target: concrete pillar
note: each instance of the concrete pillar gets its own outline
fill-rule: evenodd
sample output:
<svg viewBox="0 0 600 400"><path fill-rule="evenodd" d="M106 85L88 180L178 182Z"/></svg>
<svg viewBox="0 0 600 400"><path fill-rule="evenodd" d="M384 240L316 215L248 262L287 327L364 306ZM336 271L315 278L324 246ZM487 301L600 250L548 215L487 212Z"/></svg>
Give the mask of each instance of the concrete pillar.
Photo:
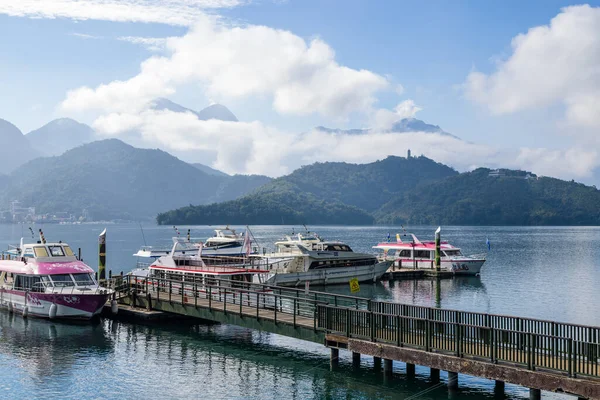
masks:
<svg viewBox="0 0 600 400"><path fill-rule="evenodd" d="M407 363L406 364L406 373L408 377L414 377L415 375L415 364Z"/></svg>
<svg viewBox="0 0 600 400"><path fill-rule="evenodd" d="M360 367L361 355L361 354L356 352L352 352L352 361L353 367L357 369Z"/></svg>
<svg viewBox="0 0 600 400"><path fill-rule="evenodd" d="M530 394L529 396L530 400L540 400L541 398L541 390L539 389L530 388Z"/></svg>
<svg viewBox="0 0 600 400"><path fill-rule="evenodd" d="M330 370L333 370L337 368L339 364L339 349L335 348L331 348L330 361Z"/></svg>
<svg viewBox="0 0 600 400"><path fill-rule="evenodd" d="M440 369L430 368L430 377L431 381L435 383L439 382L440 378Z"/></svg>
<svg viewBox="0 0 600 400"><path fill-rule="evenodd" d="M458 387L458 373L454 372L448 371L448 388L453 389L457 389Z"/></svg>
<svg viewBox="0 0 600 400"><path fill-rule="evenodd" d="M382 361L380 357L373 357L374 367L375 371L378 372L381 370L381 361Z"/></svg>
<svg viewBox="0 0 600 400"><path fill-rule="evenodd" d="M390 376L392 376L393 368L393 361L390 359L384 359L384 374L389 377Z"/></svg>

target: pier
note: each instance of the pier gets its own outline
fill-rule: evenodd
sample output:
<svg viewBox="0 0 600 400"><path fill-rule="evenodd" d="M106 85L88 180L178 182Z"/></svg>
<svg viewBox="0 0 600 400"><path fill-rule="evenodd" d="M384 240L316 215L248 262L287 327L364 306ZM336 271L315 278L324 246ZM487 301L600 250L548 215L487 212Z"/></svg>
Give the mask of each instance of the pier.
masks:
<svg viewBox="0 0 600 400"><path fill-rule="evenodd" d="M391 378L394 361L406 363L407 374L414 374L415 365L430 367L432 382L438 381L441 370L447 371L449 391L460 387L460 373L496 381L496 392L503 392L505 382L530 388L530 399L539 399L541 390L573 394L583 399L600 399L600 327L596 327L509 316L442 309L377 301L358 297L208 278L205 282L185 282L178 280L125 276L111 279L111 286L115 289L118 302L134 309L153 310L274 333L325 345L331 349L331 369L337 368L340 350L352 352L353 365L359 366L361 356L373 357L375 368Z"/></svg>

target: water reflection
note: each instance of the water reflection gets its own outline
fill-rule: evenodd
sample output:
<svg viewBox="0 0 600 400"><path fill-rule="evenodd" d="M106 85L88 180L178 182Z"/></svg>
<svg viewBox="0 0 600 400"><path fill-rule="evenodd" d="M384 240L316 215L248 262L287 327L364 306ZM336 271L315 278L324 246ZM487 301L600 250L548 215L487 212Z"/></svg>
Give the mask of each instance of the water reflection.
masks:
<svg viewBox="0 0 600 400"><path fill-rule="evenodd" d="M113 346L112 340L107 336L101 323L71 324L64 322L52 322L44 320L31 318L24 318L19 314L1 310L0 315L0 339L3 343L0 347L0 353L18 358L22 366L35 376L47 378L53 375L61 375L68 374L70 368L82 358L92 357L103 360L112 350Z"/></svg>

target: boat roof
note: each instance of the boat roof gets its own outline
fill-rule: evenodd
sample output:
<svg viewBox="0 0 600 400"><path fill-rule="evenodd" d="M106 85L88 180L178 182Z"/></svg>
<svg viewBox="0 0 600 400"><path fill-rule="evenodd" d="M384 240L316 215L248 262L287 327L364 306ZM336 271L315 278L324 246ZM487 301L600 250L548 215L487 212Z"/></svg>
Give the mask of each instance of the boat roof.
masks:
<svg viewBox="0 0 600 400"><path fill-rule="evenodd" d="M4 271L16 274L33 275L50 275L76 273L94 273L93 269L81 261L71 261L63 262L59 261L53 262L39 262L32 260L27 262L12 260L0 260L0 272L4 272Z"/></svg>
<svg viewBox="0 0 600 400"><path fill-rule="evenodd" d="M268 271L264 270L251 269L242 267L214 266L185 266L171 267L159 265L150 265L149 269L176 271L190 273L196 273L210 275L244 275L260 273L268 273Z"/></svg>
<svg viewBox="0 0 600 400"><path fill-rule="evenodd" d="M371 248L388 249L412 249L431 250L435 250L435 241L428 241L412 244L414 243L396 242L382 242ZM459 250L459 248L454 246L450 244L446 241L440 242L440 248L443 250L451 250L449 249Z"/></svg>

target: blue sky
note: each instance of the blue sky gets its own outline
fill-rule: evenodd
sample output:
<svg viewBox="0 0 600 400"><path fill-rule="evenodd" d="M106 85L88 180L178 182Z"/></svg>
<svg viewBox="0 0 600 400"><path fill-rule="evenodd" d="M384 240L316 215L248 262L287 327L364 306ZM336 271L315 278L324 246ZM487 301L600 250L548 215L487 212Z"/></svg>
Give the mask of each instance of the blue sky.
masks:
<svg viewBox="0 0 600 400"><path fill-rule="evenodd" d="M544 57L555 48L557 59L570 57L560 42L561 34L549 34L540 39L532 36L519 53L510 45L514 37L538 26L547 26L566 6L577 4L564 1L377 1L271 1L203 0L147 1L148 6L163 8L179 22L164 23L131 0L131 12L116 17L111 14L112 0L85 0L93 6L70 11L70 0L25 1L22 8L8 0L0 0L0 92L0 116L27 132L61 116L70 116L118 137L116 125L148 117L142 111L107 108L107 100L98 99L97 85L129 80L140 73L140 64L151 57L171 57L170 50L149 48L117 38L130 37L158 38L185 37L205 15L218 16L225 29L261 25L272 29L270 37L275 38L277 30L288 31L309 45L316 37L333 52L336 66L372 73L349 98L372 97L372 103L355 100L336 108L340 100L324 89L307 100L304 108L289 104L296 92L280 80L259 89L251 89L237 95L219 79L205 74L199 79L171 77L159 93L169 88L167 97L191 109L201 109L215 100L229 107L247 127L199 127L214 135L233 130L237 135L269 129L268 139L309 131L316 125L345 128L373 126L377 110L390 110L407 99L423 110L414 115L482 148L458 148L455 154L431 155L462 170L485 164L529 168L535 172L592 182L598 164L594 137L600 125L584 114L593 106L598 83L592 73L576 71L582 60L555 72L564 79L552 93L530 96L543 82L527 87L529 73L539 76L544 70ZM257 161L236 165L227 162L236 155L216 153L209 157L212 164L234 172L264 172L269 167ZM187 125L167 139L149 131L142 137L150 145L180 139L192 128ZM194 55L202 66L202 57L214 58L200 38ZM68 92L84 87L94 90L94 98L77 96L68 101ZM589 43L578 53L593 65L592 51L598 43ZM274 99L283 87L293 97L278 103ZM428 147L455 146L455 143L428 143L420 145L426 155ZM252 63L252 54L237 55L235 63ZM168 149L186 159L184 144ZM291 152L305 163L321 159ZM598 2L587 2L593 7L581 10L581 14L595 13ZM482 151L481 159L465 161L473 151ZM483 74L483 84L475 85L473 71ZM248 134L257 149L267 138L255 138ZM595 153L577 157L580 147ZM342 82L330 89L335 92L346 88ZM295 166L287 165L279 170L283 173ZM570 27L568 21L553 31ZM582 27L582 39L591 35ZM575 83L568 80L576 76L584 76ZM573 91L564 88L578 86L581 90ZM207 90L207 81L217 86ZM107 120L116 113L122 118Z"/></svg>

